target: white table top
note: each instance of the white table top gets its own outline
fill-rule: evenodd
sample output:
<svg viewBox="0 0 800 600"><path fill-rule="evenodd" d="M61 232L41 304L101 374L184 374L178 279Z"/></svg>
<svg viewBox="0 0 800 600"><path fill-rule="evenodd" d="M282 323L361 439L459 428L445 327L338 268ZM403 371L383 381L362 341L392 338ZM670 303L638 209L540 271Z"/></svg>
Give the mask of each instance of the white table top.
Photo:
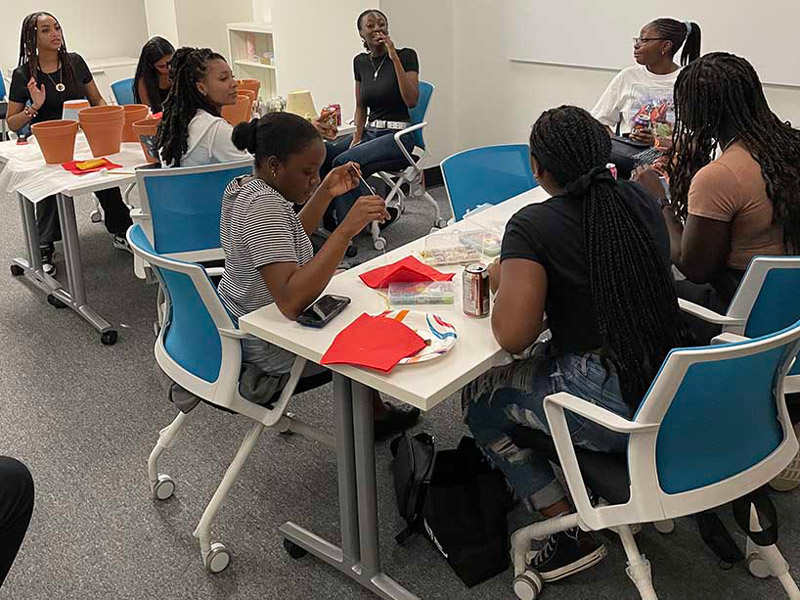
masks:
<svg viewBox="0 0 800 600"><path fill-rule="evenodd" d="M106 173L99 172L82 175L76 175L67 171L60 165L47 165L36 142L32 136L28 144L17 145L16 141L8 141L0 142L0 161L4 166L0 176L0 191L11 195L19 192L32 202L37 202L53 194L62 193L72 197L104 189L126 185L135 182L134 168L146 164L141 145L137 142L123 143L120 152L106 157L112 162L123 165L122 174L116 174L113 170ZM87 160L93 158L88 144L83 133L77 135L74 160Z"/></svg>
<svg viewBox="0 0 800 600"><path fill-rule="evenodd" d="M456 328L459 338L452 351L430 362L396 366L389 374L346 365L330 365L331 369L378 391L424 410L429 410L491 367L508 359L509 355L502 350L494 339L489 318L475 319L463 314L461 296L461 275L463 267L440 267L442 272L454 272L456 300L453 305L407 307L438 314ZM273 304L248 314L239 320L241 329L318 364L338 333L362 313L377 314L389 308L386 293L368 288L357 276L361 273L395 261L426 248L424 237L334 277L324 293L344 295L353 299L347 309L321 330L304 327L285 318ZM536 188L503 203L486 209L474 216L455 224L452 228L476 229L476 223L484 227L505 224L516 211L529 204L546 200L550 196L541 188Z"/></svg>

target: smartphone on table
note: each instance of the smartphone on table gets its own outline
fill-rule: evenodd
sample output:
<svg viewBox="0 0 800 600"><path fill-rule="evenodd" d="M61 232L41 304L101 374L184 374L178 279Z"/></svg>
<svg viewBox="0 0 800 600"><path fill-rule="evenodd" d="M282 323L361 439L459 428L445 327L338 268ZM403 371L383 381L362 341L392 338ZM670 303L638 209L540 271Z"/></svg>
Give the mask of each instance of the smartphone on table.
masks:
<svg viewBox="0 0 800 600"><path fill-rule="evenodd" d="M344 310L351 301L351 299L347 297L335 295L324 295L317 300L298 316L297 322L305 326L317 328L322 328L336 316Z"/></svg>

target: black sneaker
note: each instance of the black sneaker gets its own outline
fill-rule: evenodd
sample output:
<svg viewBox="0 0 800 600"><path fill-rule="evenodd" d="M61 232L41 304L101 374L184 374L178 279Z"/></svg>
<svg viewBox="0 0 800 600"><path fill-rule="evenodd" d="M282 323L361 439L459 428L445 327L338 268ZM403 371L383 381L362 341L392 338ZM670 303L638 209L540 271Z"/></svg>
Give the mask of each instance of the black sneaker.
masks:
<svg viewBox="0 0 800 600"><path fill-rule="evenodd" d="M54 259L55 250L53 244L48 246L40 247L40 253L43 272L50 276L55 276L56 270Z"/></svg>
<svg viewBox="0 0 800 600"><path fill-rule="evenodd" d="M556 581L590 568L605 558L607 554L605 546L599 543L591 533L585 532L579 528L575 528L549 536L544 547L534 554L530 564L536 569L544 581Z"/></svg>
<svg viewBox="0 0 800 600"><path fill-rule="evenodd" d="M113 234L112 239L112 245L114 249L126 251L132 253L130 247L124 234Z"/></svg>
<svg viewBox="0 0 800 600"><path fill-rule="evenodd" d="M399 219L400 212L399 208L395 206L387 206L386 209L389 214L389 219L379 224L380 230L384 230L395 222Z"/></svg>
<svg viewBox="0 0 800 600"><path fill-rule="evenodd" d="M386 403L386 412L384 416L374 421L374 436L375 440L380 440L386 438L392 434L401 432L409 428L415 424L419 418L421 412L418 408L405 405L397 405Z"/></svg>

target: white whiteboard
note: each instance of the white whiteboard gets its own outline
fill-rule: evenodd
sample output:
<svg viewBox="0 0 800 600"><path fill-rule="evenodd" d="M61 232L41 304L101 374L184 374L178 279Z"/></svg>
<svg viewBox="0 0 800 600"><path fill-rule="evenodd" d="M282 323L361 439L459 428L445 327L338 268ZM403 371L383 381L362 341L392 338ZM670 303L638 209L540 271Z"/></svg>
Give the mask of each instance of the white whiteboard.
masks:
<svg viewBox="0 0 800 600"><path fill-rule="evenodd" d="M701 54L713 51L728 51L748 59L755 67L763 83L800 86L800 54L797 29L800 24L800 0L762 0L755 2L740 0L604 0L505 0L508 59L618 70L634 63L632 52L632 38L638 35L642 26L658 17L670 17L683 21L697 22L702 30Z"/></svg>

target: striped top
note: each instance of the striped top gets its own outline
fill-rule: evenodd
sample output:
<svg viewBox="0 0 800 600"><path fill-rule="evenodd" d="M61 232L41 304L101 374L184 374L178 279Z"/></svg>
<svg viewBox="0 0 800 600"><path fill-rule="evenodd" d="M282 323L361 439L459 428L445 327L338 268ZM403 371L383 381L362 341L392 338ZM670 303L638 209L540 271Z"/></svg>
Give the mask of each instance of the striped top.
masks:
<svg viewBox="0 0 800 600"><path fill-rule="evenodd" d="M274 299L264 282L259 270L262 266L282 262L292 262L302 266L313 258L313 247L290 202L261 179L248 175L236 178L228 185L223 195L220 224L220 237L225 256L225 270L218 287L219 294L228 311L237 319L247 313L273 303Z"/></svg>

